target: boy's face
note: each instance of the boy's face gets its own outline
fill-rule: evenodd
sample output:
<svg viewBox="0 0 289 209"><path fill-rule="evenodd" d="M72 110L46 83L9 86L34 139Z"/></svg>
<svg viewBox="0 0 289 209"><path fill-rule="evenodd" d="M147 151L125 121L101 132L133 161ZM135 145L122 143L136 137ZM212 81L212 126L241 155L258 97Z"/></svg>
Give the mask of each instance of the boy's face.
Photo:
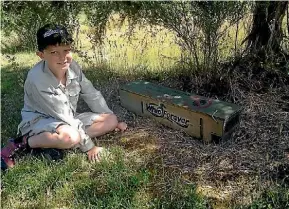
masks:
<svg viewBox="0 0 289 209"><path fill-rule="evenodd" d="M71 45L59 45L51 46L51 45L47 47L42 51L37 52L37 54L40 58L44 60L48 63L48 67L55 73L57 73L63 71L67 71L72 61Z"/></svg>

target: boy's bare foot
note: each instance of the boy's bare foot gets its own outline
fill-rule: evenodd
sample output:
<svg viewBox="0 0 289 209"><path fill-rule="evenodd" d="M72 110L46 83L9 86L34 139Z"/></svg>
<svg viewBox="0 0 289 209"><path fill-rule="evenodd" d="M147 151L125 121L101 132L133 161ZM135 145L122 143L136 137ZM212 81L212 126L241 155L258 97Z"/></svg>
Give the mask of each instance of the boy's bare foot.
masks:
<svg viewBox="0 0 289 209"><path fill-rule="evenodd" d="M124 132L127 128L127 124L124 122L119 122L116 128L115 127L115 131L119 131Z"/></svg>

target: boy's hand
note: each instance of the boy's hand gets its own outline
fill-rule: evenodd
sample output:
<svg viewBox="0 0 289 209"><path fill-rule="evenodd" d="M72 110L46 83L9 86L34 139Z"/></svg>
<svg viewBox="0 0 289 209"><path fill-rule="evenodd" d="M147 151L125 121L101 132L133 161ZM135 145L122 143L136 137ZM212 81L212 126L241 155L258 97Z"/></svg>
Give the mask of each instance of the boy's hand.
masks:
<svg viewBox="0 0 289 209"><path fill-rule="evenodd" d="M119 122L116 128L115 127L115 131L119 131L124 132L127 128L127 124L124 122Z"/></svg>
<svg viewBox="0 0 289 209"><path fill-rule="evenodd" d="M97 146L93 147L91 150L90 149L87 153L89 161L94 162L100 162L101 159L100 154L103 150L103 148L102 147L98 147Z"/></svg>

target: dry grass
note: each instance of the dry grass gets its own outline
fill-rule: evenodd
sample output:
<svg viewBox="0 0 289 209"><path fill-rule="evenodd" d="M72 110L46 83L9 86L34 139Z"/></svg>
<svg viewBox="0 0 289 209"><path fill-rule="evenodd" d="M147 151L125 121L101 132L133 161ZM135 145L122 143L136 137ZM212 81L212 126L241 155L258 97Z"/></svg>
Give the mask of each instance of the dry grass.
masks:
<svg viewBox="0 0 289 209"><path fill-rule="evenodd" d="M233 134L230 140L222 141L218 144L206 144L184 133L160 125L150 119L137 116L121 107L119 103L117 90L120 83L127 80L113 79L109 82L113 85L98 88L106 95L109 104L120 118L128 123L129 130L112 141L105 138L98 139L99 143L117 144L125 148L131 153L138 153L153 167L162 165L166 175L179 175L182 180L188 184L197 183L197 191L209 198L213 207L218 208L225 208L238 205L246 205L250 204L259 197L265 189L274 186L278 182L289 183L289 164L286 155L289 149L289 123L288 102L288 91L287 86L272 88L262 93L246 90L253 89L257 81L249 81L246 89L242 85L239 79L243 80L240 72L238 76L231 76L231 81L227 82L229 86L227 94L209 96L216 97L229 101L234 100L244 108L242 113L239 127ZM181 82L173 79L173 83L169 80L163 81L163 85L178 87L182 86ZM198 89L199 93L206 92L204 84ZM156 185L156 188L161 188L161 185Z"/></svg>

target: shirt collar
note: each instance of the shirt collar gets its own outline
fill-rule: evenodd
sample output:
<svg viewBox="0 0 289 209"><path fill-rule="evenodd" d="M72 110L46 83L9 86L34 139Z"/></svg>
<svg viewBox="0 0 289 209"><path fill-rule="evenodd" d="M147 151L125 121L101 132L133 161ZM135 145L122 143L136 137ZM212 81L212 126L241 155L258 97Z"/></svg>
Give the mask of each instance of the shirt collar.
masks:
<svg viewBox="0 0 289 209"><path fill-rule="evenodd" d="M52 85L56 87L57 87L62 84L60 84L60 83L51 71L48 66L48 63L46 61L42 61L44 62L44 66L43 71L44 73L48 73L53 78ZM66 82L67 84L71 83L71 80L76 78L78 77L74 71L69 67L66 74L67 78L67 82Z"/></svg>
<svg viewBox="0 0 289 209"><path fill-rule="evenodd" d="M67 73L67 79L71 80L74 79L78 77L76 73L69 67Z"/></svg>

